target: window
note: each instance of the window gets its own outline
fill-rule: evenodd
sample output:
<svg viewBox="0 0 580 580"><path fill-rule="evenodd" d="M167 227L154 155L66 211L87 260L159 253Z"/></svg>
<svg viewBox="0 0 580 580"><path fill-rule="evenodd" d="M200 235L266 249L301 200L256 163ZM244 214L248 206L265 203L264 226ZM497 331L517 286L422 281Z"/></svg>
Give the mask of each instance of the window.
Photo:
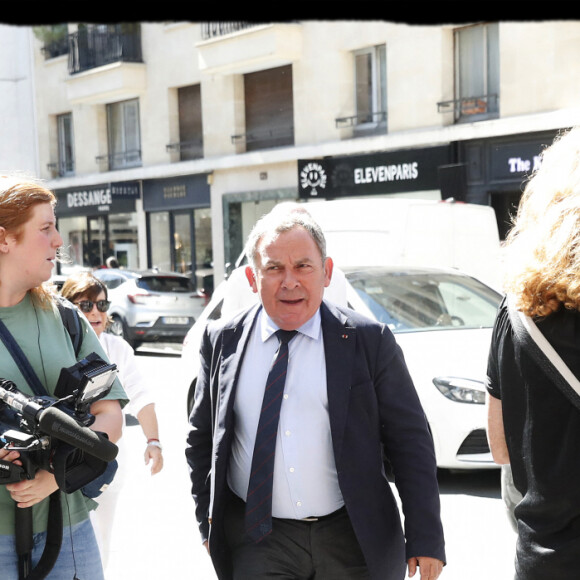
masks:
<svg viewBox="0 0 580 580"><path fill-rule="evenodd" d="M247 151L284 146L294 145L293 96L292 71L291 64L282 67L246 74L244 78L245 110L246 131L245 138Z"/></svg>
<svg viewBox="0 0 580 580"><path fill-rule="evenodd" d="M210 294L213 290L213 278L211 234L211 212L209 208L192 209L156 212L149 213L150 254L152 266L161 270L181 273L190 276L198 289Z"/></svg>
<svg viewBox="0 0 580 580"><path fill-rule="evenodd" d="M487 117L498 114L499 108L498 104L499 92L499 31L497 23L486 24L462 28L455 31L456 70L456 118L474 121L473 115Z"/></svg>
<svg viewBox="0 0 580 580"><path fill-rule="evenodd" d="M112 213L104 215L65 217L58 220L58 228L63 240L63 252L69 259L61 265L61 271L65 276L72 272L92 267L99 267L105 264L106 260L109 256L114 256L122 267L133 269L138 267L138 220L136 212Z"/></svg>
<svg viewBox="0 0 580 580"><path fill-rule="evenodd" d="M73 135L72 114L68 113L57 116L58 148L58 176L66 176L73 175L75 170L74 157L74 144Z"/></svg>
<svg viewBox="0 0 580 580"><path fill-rule="evenodd" d="M384 130L386 126L387 96L386 91L386 45L380 45L359 51L354 54L355 72L355 95L356 117L355 125L360 126L366 125L370 130L380 124Z"/></svg>
<svg viewBox="0 0 580 580"><path fill-rule="evenodd" d="M141 165L139 113L139 104L138 99L135 99L107 105L107 117L109 156L108 154L109 169L119 169Z"/></svg>
<svg viewBox="0 0 580 580"><path fill-rule="evenodd" d="M179 148L181 161L195 159L203 157L203 136L201 106L201 95L200 84L179 88L178 92L179 126Z"/></svg>

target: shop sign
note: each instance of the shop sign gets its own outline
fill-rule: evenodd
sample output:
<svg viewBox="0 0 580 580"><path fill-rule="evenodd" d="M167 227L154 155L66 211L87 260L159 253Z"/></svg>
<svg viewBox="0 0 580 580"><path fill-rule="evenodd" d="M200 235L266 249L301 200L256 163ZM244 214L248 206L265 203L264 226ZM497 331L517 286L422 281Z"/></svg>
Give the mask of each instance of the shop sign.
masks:
<svg viewBox="0 0 580 580"><path fill-rule="evenodd" d="M57 197L56 216L60 218L65 217L84 215L97 215L101 213L118 213L135 211L135 199L140 196L139 182L126 182L124 183L111 183L58 190L54 192Z"/></svg>
<svg viewBox="0 0 580 580"><path fill-rule="evenodd" d="M439 189L438 170L439 166L451 163L449 146L439 146L430 148L385 152L356 156L303 160L298 160L299 197L304 198L321 198L393 193Z"/></svg>
<svg viewBox="0 0 580 580"><path fill-rule="evenodd" d="M491 148L491 178L492 182L511 182L515 181L520 182L524 178L529 176L538 168L541 163L541 151L550 143L545 143L537 141L528 142L494 143Z"/></svg>
<svg viewBox="0 0 580 580"><path fill-rule="evenodd" d="M161 179L144 180L143 185L143 202L145 211L161 211L174 210L182 208L210 207L210 188L208 183L207 174L196 174L184 176Z"/></svg>

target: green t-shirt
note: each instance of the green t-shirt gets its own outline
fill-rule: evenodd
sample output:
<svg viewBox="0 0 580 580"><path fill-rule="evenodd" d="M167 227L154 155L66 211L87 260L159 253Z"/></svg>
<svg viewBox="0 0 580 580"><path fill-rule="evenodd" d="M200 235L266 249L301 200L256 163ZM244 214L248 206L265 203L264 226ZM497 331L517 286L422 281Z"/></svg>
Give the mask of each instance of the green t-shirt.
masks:
<svg viewBox="0 0 580 580"><path fill-rule="evenodd" d="M20 303L12 307L0 307L0 317L25 354L40 380L50 395L54 393L61 369L72 366L77 362L68 332L64 326L56 305L51 309L44 308L33 302L29 292ZM97 506L96 502L84 496L80 490L70 494L61 493L61 501L64 526L74 525L88 518L90 510ZM12 381L21 392L30 395L34 394L6 347L0 341L0 378ZM0 484L0 535L14 535L14 519L15 504L5 487ZM83 342L78 357L78 361L93 352L109 361L95 333L84 316L80 316L83 327ZM33 507L33 524L35 533L47 530L47 525L49 502L48 498ZM118 399L123 407L127 403L128 399L117 377L106 399Z"/></svg>

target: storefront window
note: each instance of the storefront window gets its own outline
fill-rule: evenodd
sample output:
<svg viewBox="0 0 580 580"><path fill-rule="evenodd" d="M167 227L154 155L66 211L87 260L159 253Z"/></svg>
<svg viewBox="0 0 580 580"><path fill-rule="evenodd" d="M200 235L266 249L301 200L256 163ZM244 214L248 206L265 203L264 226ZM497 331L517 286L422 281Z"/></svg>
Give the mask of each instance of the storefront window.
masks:
<svg viewBox="0 0 580 580"><path fill-rule="evenodd" d="M191 216L189 212L186 213L176 213L174 216L174 231L173 235L174 243L175 269L178 273L191 275L192 267L191 236Z"/></svg>
<svg viewBox="0 0 580 580"><path fill-rule="evenodd" d="M153 212L149 214L149 228L151 263L152 267L167 271L172 271L187 275L191 277L198 290L204 289L207 293L213 291L213 279L211 229L211 212L209 208L190 210L178 210L171 212Z"/></svg>
<svg viewBox="0 0 580 580"><path fill-rule="evenodd" d="M212 293L214 288L213 277L212 229L211 224L211 212L210 208L194 209L194 222L196 265L196 287L208 294Z"/></svg>
<svg viewBox="0 0 580 580"><path fill-rule="evenodd" d="M152 267L167 271L171 271L171 252L169 244L170 240L170 233L169 212L155 212L150 214L150 235L151 263Z"/></svg>
<svg viewBox="0 0 580 580"><path fill-rule="evenodd" d="M138 242L136 213L119 213L115 214L96 216L83 216L60 218L58 224L58 228L63 240L63 258L61 264L61 272L65 275L78 270L101 267L105 264L107 257L115 256L121 266L131 269L138 269Z"/></svg>

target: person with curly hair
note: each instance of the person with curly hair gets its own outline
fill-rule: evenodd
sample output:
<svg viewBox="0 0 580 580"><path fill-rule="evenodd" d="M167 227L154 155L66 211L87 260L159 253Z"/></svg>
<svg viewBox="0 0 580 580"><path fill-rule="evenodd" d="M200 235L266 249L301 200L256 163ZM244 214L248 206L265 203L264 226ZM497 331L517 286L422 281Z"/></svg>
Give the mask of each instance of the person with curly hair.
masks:
<svg viewBox="0 0 580 580"><path fill-rule="evenodd" d="M488 363L488 438L495 463L510 466L515 488L520 495L513 511L517 530L515 576L517 580L578 579L577 562L580 546L580 411L541 370L537 360L518 342L509 317L506 297L499 308L493 333ZM576 376L580 378L580 128L573 128L555 139L552 145L543 151L540 165L526 185L514 222L503 248L504 288L517 309L533 319L539 329Z"/></svg>

